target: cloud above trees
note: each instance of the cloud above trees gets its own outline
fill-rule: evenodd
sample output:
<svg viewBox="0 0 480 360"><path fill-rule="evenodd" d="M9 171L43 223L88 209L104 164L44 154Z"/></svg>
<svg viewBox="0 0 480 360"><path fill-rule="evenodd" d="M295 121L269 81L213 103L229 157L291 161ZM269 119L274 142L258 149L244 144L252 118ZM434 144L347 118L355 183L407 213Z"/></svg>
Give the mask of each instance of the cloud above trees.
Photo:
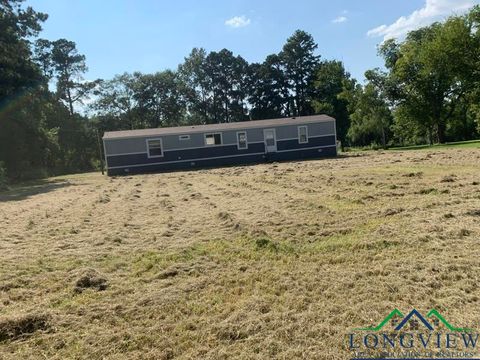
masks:
<svg viewBox="0 0 480 360"><path fill-rule="evenodd" d="M406 16L402 16L393 23L388 25L384 24L367 31L367 35L371 37L378 37L383 36L383 40L394 38L399 38L407 34L408 32L430 24L440 19L453 13L463 13L478 2L478 0L426 0L423 7Z"/></svg>
<svg viewBox="0 0 480 360"><path fill-rule="evenodd" d="M239 28L248 26L251 22L251 20L244 15L240 15L242 16L235 16L225 21L225 25L232 28Z"/></svg>
<svg viewBox="0 0 480 360"><path fill-rule="evenodd" d="M347 21L348 20L346 16L340 16L332 20L332 23L343 23Z"/></svg>

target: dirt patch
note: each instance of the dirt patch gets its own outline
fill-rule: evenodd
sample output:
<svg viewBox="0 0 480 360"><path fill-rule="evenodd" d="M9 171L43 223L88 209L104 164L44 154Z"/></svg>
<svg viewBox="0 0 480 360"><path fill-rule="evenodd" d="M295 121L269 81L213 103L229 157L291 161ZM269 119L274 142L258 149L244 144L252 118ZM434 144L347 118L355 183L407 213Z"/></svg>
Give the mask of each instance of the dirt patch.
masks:
<svg viewBox="0 0 480 360"><path fill-rule="evenodd" d="M229 221L232 220L232 216L227 212L219 212L217 215L218 218L225 221Z"/></svg>
<svg viewBox="0 0 480 360"><path fill-rule="evenodd" d="M158 279L165 279L174 277L178 275L179 273L179 269L175 268L169 268L171 269L167 269L159 273L157 276Z"/></svg>
<svg viewBox="0 0 480 360"><path fill-rule="evenodd" d="M438 192L438 190L434 188L425 188L427 189L422 189L416 192L416 194L424 195L433 194L437 194Z"/></svg>
<svg viewBox="0 0 480 360"><path fill-rule="evenodd" d="M23 279L18 279L18 281L14 282L8 282L1 284L0 285L0 292L3 292L1 291L7 292L11 290L12 289L16 289L25 287L29 285L30 281Z"/></svg>
<svg viewBox="0 0 480 360"><path fill-rule="evenodd" d="M384 213L385 216L392 216L401 213L405 211L405 209L401 208L388 208L390 209L386 209Z"/></svg>
<svg viewBox="0 0 480 360"><path fill-rule="evenodd" d="M79 271L79 276L75 283L74 290L75 293L81 293L87 289L93 289L99 291L105 290L108 286L108 282L106 278L102 276L99 272L94 269L87 269Z"/></svg>
<svg viewBox="0 0 480 360"><path fill-rule="evenodd" d="M31 314L27 314L10 318L0 318L0 342L8 340L14 340L19 339L32 334L40 330L47 330L50 326L51 317L46 314L35 313Z"/></svg>
<svg viewBox="0 0 480 360"><path fill-rule="evenodd" d="M441 181L443 183L451 183L456 181L457 176L453 174L445 176L444 176Z"/></svg>
<svg viewBox="0 0 480 360"><path fill-rule="evenodd" d="M421 178L423 176L423 172L411 172L409 173L408 173L402 176L405 176L403 177L416 178Z"/></svg>

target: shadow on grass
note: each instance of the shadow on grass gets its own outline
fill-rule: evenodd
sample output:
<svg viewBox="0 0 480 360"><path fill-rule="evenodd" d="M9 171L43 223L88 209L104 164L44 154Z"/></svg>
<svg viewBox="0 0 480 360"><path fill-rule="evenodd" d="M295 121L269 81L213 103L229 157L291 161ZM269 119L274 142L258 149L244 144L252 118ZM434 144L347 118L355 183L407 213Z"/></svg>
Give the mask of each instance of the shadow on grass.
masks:
<svg viewBox="0 0 480 360"><path fill-rule="evenodd" d="M10 190L5 191L0 193L0 202L17 201L23 200L36 195L50 192L63 187L72 186L73 184L68 181L64 180L53 180L41 179L43 180L38 180L26 182L18 185L12 185Z"/></svg>

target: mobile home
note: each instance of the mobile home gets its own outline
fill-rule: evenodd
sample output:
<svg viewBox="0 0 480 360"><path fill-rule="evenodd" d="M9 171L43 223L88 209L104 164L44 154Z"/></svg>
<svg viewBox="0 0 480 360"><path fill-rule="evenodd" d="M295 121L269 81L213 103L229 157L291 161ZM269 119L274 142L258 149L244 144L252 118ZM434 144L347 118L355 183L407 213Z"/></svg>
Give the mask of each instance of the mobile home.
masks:
<svg viewBox="0 0 480 360"><path fill-rule="evenodd" d="M301 117L189 126L173 127L107 132L103 136L104 149L108 175L113 175L193 168L253 163L257 162L301 159L336 156L336 132L335 119L325 115L314 115Z"/></svg>

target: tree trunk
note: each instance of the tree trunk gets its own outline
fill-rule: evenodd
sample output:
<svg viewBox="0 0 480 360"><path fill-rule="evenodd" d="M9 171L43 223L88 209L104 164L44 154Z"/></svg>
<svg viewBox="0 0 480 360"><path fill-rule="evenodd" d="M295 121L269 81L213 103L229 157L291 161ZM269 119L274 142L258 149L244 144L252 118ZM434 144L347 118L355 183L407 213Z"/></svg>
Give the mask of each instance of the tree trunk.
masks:
<svg viewBox="0 0 480 360"><path fill-rule="evenodd" d="M73 106L73 102L71 97L71 93L69 88L67 88L67 97L70 113L71 116L75 115L74 114Z"/></svg>
<svg viewBox="0 0 480 360"><path fill-rule="evenodd" d="M388 148L386 146L386 134L385 129L382 125L382 145L383 149L384 149Z"/></svg>
<svg viewBox="0 0 480 360"><path fill-rule="evenodd" d="M441 120L439 120L437 124L437 134L438 142L441 144L445 143L445 138L446 124Z"/></svg>
<svg viewBox="0 0 480 360"><path fill-rule="evenodd" d="M433 144L433 131L432 126L429 126L428 129L428 137L429 145L432 146Z"/></svg>

